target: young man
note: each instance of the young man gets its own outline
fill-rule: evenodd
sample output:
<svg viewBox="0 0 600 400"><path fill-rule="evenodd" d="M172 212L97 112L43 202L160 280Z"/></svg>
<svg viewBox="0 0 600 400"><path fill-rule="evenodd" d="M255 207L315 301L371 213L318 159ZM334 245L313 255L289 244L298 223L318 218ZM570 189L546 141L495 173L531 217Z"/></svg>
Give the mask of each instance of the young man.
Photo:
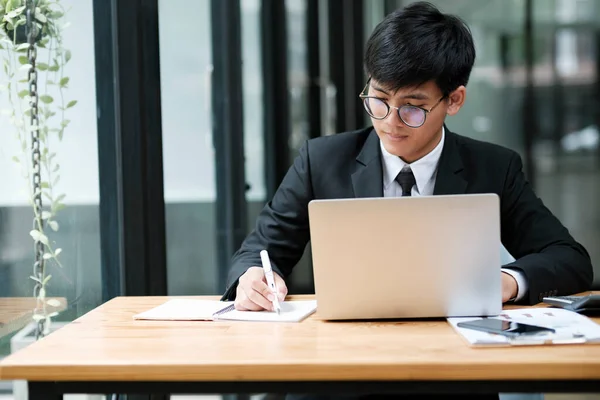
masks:
<svg viewBox="0 0 600 400"><path fill-rule="evenodd" d="M465 102L467 82L475 59L475 50L469 28L457 17L443 14L427 3L415 3L389 15L376 28L367 43L364 64L368 79L361 98L374 127L310 140L304 145L271 201L267 204L258 218L256 226L233 257L225 299L235 299L235 307L241 310L271 309L271 294L264 280L259 251L266 248L270 254L281 298L287 293L285 279L302 255L309 238L308 203L314 199L412 195L417 196L475 193L497 193L501 199L501 243L517 260L502 267L502 284L503 300L534 304L551 295L567 295L590 289L594 273L588 253L569 233L536 196L523 174L521 159L517 153L499 146L467 138L450 131L444 124L446 116L457 114Z"/></svg>
<svg viewBox="0 0 600 400"><path fill-rule="evenodd" d="M236 308L242 310L272 309L272 295L265 282L259 252L266 248L270 255L281 300L287 293L285 279L301 257L309 239L308 202L315 199L413 195L418 196L475 193L495 193L499 195L501 206L501 239L504 246L517 260L501 268L503 301L518 301L534 305L548 295L567 295L590 289L593 276L589 255L540 201L524 177L521 159L517 153L499 146L470 139L452 132L444 126L446 116L457 114L465 102L467 82L475 59L475 50L469 29L456 17L443 14L429 4L415 3L389 15L376 28L367 43L364 66L369 79L361 96L366 110L371 117L373 128L310 140L304 145L271 201L265 206L256 223L256 227L233 257L225 299L235 299ZM326 396L299 396L295 398L330 398ZM493 395L475 398L499 398Z"/></svg>

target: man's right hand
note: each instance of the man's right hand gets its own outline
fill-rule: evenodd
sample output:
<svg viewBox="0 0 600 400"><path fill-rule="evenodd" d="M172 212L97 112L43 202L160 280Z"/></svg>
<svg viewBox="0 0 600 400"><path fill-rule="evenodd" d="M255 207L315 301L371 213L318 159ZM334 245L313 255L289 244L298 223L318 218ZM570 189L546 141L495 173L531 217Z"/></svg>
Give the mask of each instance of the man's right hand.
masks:
<svg viewBox="0 0 600 400"><path fill-rule="evenodd" d="M264 273L263 268L259 267L250 267L239 279L236 292L235 307L237 310L248 311L273 310L272 300L274 295L268 287ZM282 302L287 294L287 288L285 282L277 273L273 272L274 279L278 292L278 300Z"/></svg>

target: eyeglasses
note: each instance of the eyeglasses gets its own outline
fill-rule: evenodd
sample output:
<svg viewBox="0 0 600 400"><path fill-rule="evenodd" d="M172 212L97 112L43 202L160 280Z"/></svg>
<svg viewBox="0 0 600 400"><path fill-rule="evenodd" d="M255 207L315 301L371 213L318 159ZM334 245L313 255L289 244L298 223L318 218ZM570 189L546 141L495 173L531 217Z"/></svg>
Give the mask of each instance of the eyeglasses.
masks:
<svg viewBox="0 0 600 400"><path fill-rule="evenodd" d="M388 117L392 109L396 109L400 118L408 127L417 128L421 126L425 123L427 114L437 107L446 96L442 96L435 105L428 109L408 104L398 107L391 106L383 99L373 96L369 96L365 94L370 83L370 77L365 87L359 96L363 100L363 104L368 114L373 118L378 120L382 120Z"/></svg>

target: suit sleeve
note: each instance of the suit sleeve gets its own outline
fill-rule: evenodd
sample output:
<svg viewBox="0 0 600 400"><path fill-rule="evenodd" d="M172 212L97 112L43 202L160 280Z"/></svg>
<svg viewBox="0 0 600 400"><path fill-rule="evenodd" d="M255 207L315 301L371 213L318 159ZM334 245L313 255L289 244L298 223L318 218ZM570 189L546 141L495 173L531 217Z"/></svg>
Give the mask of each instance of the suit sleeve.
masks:
<svg viewBox="0 0 600 400"><path fill-rule="evenodd" d="M274 271L285 279L302 256L309 240L308 203L313 197L310 175L308 141L300 150L298 155L279 186L271 201L267 203L259 215L254 229L245 239L240 248L233 256L228 276L226 291L222 300L234 300L239 277L249 268L253 266L261 266L259 251L264 249L268 251Z"/></svg>
<svg viewBox="0 0 600 400"><path fill-rule="evenodd" d="M524 303L535 304L541 301L543 297L558 295L570 295L590 289L593 279L593 271L589 255L583 246L574 240L567 229L560 222L544 205L536 195L524 176L522 169L522 161L518 154L513 153L508 169L505 185L501 199L501 211L502 241L506 247L517 260L503 267L520 271L528 281L528 292L523 299Z"/></svg>

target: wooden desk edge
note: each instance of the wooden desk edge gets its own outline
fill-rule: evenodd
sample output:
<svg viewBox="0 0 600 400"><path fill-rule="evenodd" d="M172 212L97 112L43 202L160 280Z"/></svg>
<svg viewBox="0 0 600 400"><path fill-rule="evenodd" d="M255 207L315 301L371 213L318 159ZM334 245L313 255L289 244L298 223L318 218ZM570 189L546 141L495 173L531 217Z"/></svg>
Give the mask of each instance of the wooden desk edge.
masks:
<svg viewBox="0 0 600 400"><path fill-rule="evenodd" d="M63 366L47 365L43 366L29 365L12 366L7 369L0 367L0 380L25 379L31 381L139 381L143 382L166 381L193 382L256 382L265 380L281 382L292 381L316 382L339 381L454 381L458 382L479 381L550 381L559 380L588 381L600 381L597 365L587 368L581 365L570 365L566 372L563 368L558 375L554 364L532 364L527 366L531 373L525 374L517 374L509 368L498 367L493 369L493 373L488 369L480 370L477 365L449 365L441 363L437 365L427 364L405 366L401 368L393 368L387 365L347 365L343 364L303 365L271 365L267 366L245 365L219 365L217 369L212 364L200 367L196 365L119 365L102 365L78 366L75 374L71 372L65 375L62 370Z"/></svg>
<svg viewBox="0 0 600 400"><path fill-rule="evenodd" d="M339 364L324 362L306 365L296 363L280 365L276 363L266 365L262 364L234 364L180 365L176 364L162 365L112 364L100 365L77 365L75 374L71 372L68 377L61 376L61 369L70 366L49 364L41 365L34 360L26 363L19 361L15 364L10 356L0 362L0 379L21 379L47 381L57 380L88 381L127 381L131 380L148 381L199 381L255 381L264 380L266 375L278 381L295 380L299 381L364 380L417 380L430 381L442 379L464 381L477 379L492 380L554 380L558 379L587 380L600 380L598 360L590 360L589 368L584 367L588 364L561 362L560 375L555 372L556 363L531 362L523 361L532 374L518 375L510 368L500 365L496 368L486 368L484 372L478 370L478 364L445 363L441 362L414 363L409 365L396 365L396 370L385 363ZM112 306L114 302L126 301L128 297L116 297L90 312ZM189 298L215 298L216 296L170 296L166 297L154 297L148 299ZM290 300L313 299L315 295L290 296ZM511 305L505 308L523 307ZM465 377L465 368L469 373ZM432 367L436 371L432 375ZM494 374L489 373L493 369Z"/></svg>

